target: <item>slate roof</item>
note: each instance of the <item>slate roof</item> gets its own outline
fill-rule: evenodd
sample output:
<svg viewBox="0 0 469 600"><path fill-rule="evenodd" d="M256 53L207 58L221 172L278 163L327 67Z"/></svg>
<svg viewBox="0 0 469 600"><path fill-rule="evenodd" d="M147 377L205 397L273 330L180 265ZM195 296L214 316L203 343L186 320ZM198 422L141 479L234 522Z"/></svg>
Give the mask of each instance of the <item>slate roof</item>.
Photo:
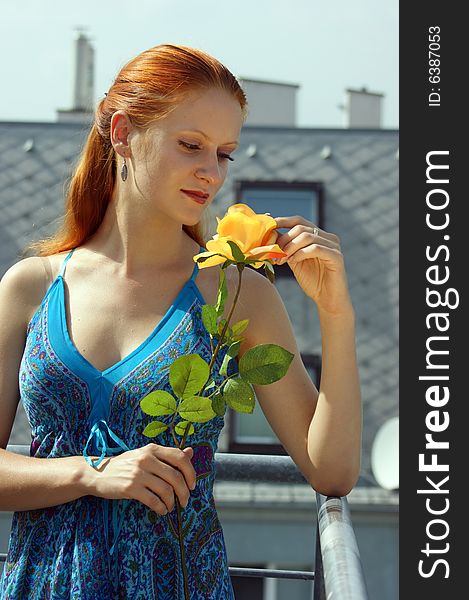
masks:
<svg viewBox="0 0 469 600"><path fill-rule="evenodd" d="M357 317L357 351L364 408L363 459L361 485L375 485L370 466L371 444L380 425L389 418L398 414L398 131L389 129L327 129L246 126L241 131L241 145L230 168L230 173L215 202L214 211L222 215L228 205L234 202L234 182L239 179L252 180L318 181L323 183L325 192L325 229L340 236L350 290ZM65 123L0 122L0 275L18 259L25 243L50 233L63 211L63 190L87 134L87 124ZM287 307L302 352L321 353L321 344L314 305L293 281L278 278L278 287ZM30 429L20 404L9 444L30 444ZM245 150L253 143L257 148L257 154L251 158ZM324 158L326 146L330 149L330 158Z"/></svg>

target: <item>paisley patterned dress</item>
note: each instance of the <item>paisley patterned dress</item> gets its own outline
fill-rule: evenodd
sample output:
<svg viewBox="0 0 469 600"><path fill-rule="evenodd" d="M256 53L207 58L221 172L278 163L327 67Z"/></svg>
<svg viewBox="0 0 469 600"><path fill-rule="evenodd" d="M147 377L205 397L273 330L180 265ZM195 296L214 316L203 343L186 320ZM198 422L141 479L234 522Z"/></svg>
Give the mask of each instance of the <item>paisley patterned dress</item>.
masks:
<svg viewBox="0 0 469 600"><path fill-rule="evenodd" d="M172 392L169 382L169 367L174 359L184 354L197 353L209 362L211 357L210 338L201 320L201 307L205 302L196 283L197 265L163 318L146 340L129 355L104 371L94 368L75 347L68 333L65 308L64 277L66 263L74 253L73 249L65 258L61 270L28 325L26 344L19 371L19 382L21 397L32 431L30 457L51 458L76 455L93 456L111 456L152 443L174 447L175 443L169 429L154 438L145 437L141 431L155 418L143 413L138 402L151 391L162 389ZM178 534L176 509L162 517L137 500L114 500L88 495L70 502L43 509L14 512L7 556L0 584L0 600L185 600ZM234 600L223 533L213 499L214 457L220 432L224 424L224 416L217 416L208 422L194 424L195 432L185 443L194 448L193 463L197 476L197 484L185 509L181 509L190 600ZM223 381L219 371L226 350L225 346L217 357L212 373L216 383ZM238 371L236 360L231 360L227 374ZM172 415L157 418L170 424Z"/></svg>

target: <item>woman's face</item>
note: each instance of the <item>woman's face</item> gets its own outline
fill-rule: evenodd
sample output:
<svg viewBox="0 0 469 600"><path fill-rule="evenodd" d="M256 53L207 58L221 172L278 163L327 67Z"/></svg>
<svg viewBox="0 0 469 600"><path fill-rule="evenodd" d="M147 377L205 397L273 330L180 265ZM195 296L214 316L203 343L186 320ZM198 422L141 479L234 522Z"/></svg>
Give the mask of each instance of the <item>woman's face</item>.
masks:
<svg viewBox="0 0 469 600"><path fill-rule="evenodd" d="M226 177L230 161L229 157L239 145L239 137L242 124L242 111L239 103L233 96L222 90L212 89L191 94L166 117L152 124L144 135L145 143L138 143L139 133L136 137L137 144L132 143L132 161L135 177L136 193L141 195L155 216L163 213L169 218L186 225L193 225L198 222L222 185ZM196 190L210 194L204 204L199 203L181 190ZM133 178L129 177L126 184Z"/></svg>

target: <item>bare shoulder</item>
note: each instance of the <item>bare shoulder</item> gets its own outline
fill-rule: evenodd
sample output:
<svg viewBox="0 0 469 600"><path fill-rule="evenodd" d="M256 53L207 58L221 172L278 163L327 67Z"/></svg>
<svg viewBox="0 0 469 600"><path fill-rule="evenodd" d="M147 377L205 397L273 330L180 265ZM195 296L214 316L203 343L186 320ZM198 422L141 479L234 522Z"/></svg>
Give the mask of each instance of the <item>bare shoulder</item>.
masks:
<svg viewBox="0 0 469 600"><path fill-rule="evenodd" d="M249 319L249 324L244 334L245 340L240 349L240 357L249 348L255 345L265 343L279 343L293 352L298 351L293 335L291 322L282 298L275 285L265 276L253 268L245 268L242 273L241 290L231 323L244 319ZM229 292L229 296L232 300L238 286L239 277L237 267L233 265L227 269L227 281Z"/></svg>
<svg viewBox="0 0 469 600"><path fill-rule="evenodd" d="M244 268L242 272L241 289L239 300L239 306L244 305L244 310L248 310L251 316L254 318L259 311L265 312L267 307L261 304L261 301L272 300L282 300L276 287L267 277L257 270L253 268ZM239 275L236 265L231 265L228 269L227 279L230 283L232 289L236 290L238 285Z"/></svg>
<svg viewBox="0 0 469 600"><path fill-rule="evenodd" d="M57 260L56 255L49 257L32 256L22 259L11 266L4 274L0 282L0 303L7 303L10 311L15 310L18 318L21 314L21 318L26 325L41 302L50 284L54 280Z"/></svg>

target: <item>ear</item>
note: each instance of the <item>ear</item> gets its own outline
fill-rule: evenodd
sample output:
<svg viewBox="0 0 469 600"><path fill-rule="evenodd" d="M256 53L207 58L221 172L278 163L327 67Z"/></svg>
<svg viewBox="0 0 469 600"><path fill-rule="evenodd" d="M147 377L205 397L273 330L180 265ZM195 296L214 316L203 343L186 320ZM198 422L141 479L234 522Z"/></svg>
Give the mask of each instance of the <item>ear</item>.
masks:
<svg viewBox="0 0 469 600"><path fill-rule="evenodd" d="M133 130L133 126L128 115L125 111L119 110L114 113L111 118L110 131L111 142L117 154L126 158L130 157L130 134Z"/></svg>

